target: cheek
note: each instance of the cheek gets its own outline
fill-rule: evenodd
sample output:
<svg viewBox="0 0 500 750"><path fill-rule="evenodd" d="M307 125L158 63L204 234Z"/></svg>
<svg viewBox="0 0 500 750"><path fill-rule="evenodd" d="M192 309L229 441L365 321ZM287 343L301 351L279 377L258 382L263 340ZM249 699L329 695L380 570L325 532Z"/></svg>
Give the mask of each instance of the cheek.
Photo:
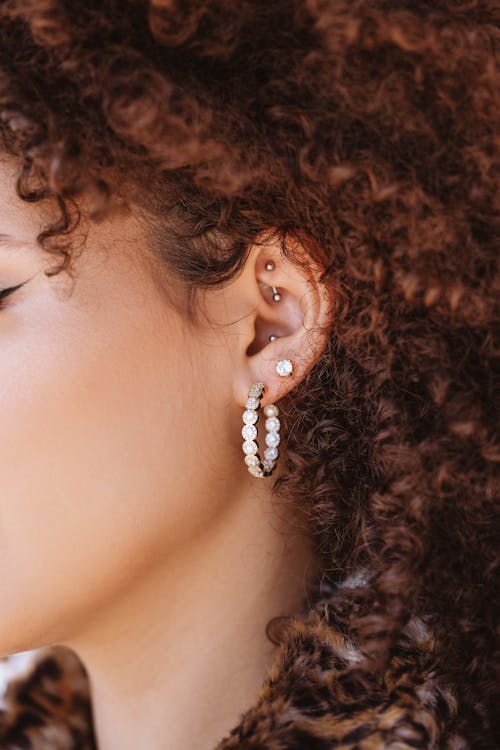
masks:
<svg viewBox="0 0 500 750"><path fill-rule="evenodd" d="M185 345L176 337L175 326L160 337L151 322L113 308L112 326L109 317L90 318L72 312L71 302L52 302L44 307L44 315L30 316L30 325L13 324L0 329L2 352L0 359L0 407L2 418L0 437L0 592L3 613L0 622L0 654L38 646L65 638L67 629L157 561L176 542L190 534L193 514L185 514L186 497L194 492L190 469L204 431L202 415L192 436L189 402L191 389L191 364L179 357Z"/></svg>

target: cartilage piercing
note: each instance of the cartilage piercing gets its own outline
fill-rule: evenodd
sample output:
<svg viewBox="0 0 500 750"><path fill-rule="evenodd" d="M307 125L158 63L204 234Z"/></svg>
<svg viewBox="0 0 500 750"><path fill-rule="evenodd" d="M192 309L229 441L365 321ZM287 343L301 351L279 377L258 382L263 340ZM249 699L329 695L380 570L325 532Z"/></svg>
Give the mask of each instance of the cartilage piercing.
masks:
<svg viewBox="0 0 500 750"><path fill-rule="evenodd" d="M281 300L281 294L280 294L275 286L272 286L273 294L273 300L277 302ZM268 261L265 266L266 270L270 271L274 270L275 266L274 262L272 261Z"/></svg>

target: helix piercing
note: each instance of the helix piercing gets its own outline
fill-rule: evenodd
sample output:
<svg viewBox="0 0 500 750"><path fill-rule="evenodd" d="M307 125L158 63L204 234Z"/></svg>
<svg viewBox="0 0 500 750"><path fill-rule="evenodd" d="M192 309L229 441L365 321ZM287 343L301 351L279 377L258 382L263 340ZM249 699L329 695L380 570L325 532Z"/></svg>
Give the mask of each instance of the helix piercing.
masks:
<svg viewBox="0 0 500 750"><path fill-rule="evenodd" d="M264 451L264 461L260 457L258 451L256 422L260 419L257 410L260 406L260 402L266 386L260 382L250 386L243 414L243 426L241 432L244 441L242 447L245 456L244 460L248 470L251 475L262 478L270 475L274 469L279 454L278 449L280 442L280 421L278 417L279 410L276 404L267 404L263 410L266 417L265 425L266 433L265 439L266 447Z"/></svg>

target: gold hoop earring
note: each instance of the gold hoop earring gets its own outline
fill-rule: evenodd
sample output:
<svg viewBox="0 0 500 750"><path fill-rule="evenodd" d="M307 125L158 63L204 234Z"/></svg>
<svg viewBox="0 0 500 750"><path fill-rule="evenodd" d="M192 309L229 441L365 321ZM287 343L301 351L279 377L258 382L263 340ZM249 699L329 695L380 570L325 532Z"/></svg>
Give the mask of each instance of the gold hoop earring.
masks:
<svg viewBox="0 0 500 750"><path fill-rule="evenodd" d="M266 447L264 451L264 460L260 459L257 441L257 429L256 424L259 418L257 411L260 406L260 402L266 386L260 382L250 386L243 414L243 426L241 432L244 439L242 447L245 458L245 463L249 472L253 476L262 478L270 475L274 469L279 454L278 449L280 442L280 421L278 417L279 410L275 403L266 405L263 410L267 418L265 422L266 434L265 439Z"/></svg>

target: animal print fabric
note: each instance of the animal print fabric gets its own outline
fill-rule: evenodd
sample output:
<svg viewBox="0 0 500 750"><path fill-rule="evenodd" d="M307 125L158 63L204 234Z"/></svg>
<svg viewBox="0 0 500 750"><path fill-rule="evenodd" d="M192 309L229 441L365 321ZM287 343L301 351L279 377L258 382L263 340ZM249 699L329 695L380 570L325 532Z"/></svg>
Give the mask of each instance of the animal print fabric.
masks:
<svg viewBox="0 0 500 750"><path fill-rule="evenodd" d="M466 750L469 745L451 731L457 708L453 693L440 682L433 659L435 644L424 623L415 619L410 622L380 683L374 691L363 689L352 670L361 655L346 638L342 620L342 590L329 588L304 615L284 619L275 659L252 704L240 717L238 724L212 750L332 750ZM93 727L90 688L85 668L73 651L62 646L53 646L5 658L2 663L5 687L0 704L0 750L98 750Z"/></svg>

